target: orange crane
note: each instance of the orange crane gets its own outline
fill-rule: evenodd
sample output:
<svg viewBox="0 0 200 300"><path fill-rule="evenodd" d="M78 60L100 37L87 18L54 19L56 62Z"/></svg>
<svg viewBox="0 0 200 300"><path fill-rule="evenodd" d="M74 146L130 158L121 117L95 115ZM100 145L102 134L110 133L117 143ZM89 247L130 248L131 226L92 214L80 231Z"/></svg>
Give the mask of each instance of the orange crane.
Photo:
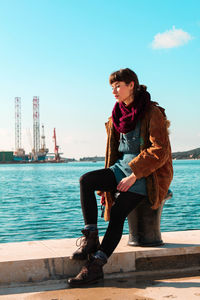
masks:
<svg viewBox="0 0 200 300"><path fill-rule="evenodd" d="M60 156L58 150L59 150L59 146L57 145L56 138L56 130L54 127L54 133L53 137L54 141L54 147L55 159L56 161L60 161Z"/></svg>

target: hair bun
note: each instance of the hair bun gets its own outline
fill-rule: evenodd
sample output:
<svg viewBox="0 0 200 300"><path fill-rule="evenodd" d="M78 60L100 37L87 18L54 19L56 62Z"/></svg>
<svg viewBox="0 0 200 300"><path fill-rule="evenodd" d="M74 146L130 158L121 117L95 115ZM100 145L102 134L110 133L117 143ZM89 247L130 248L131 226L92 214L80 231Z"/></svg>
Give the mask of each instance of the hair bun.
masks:
<svg viewBox="0 0 200 300"><path fill-rule="evenodd" d="M143 91L147 91L147 86L145 85L140 85L139 88L139 90Z"/></svg>

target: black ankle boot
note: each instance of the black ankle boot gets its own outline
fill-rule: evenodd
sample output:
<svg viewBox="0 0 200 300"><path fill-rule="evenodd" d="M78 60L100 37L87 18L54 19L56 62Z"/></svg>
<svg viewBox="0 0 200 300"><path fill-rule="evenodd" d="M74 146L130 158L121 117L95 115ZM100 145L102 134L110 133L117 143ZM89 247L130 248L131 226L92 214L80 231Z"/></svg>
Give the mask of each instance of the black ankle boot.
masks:
<svg viewBox="0 0 200 300"><path fill-rule="evenodd" d="M83 260L87 259L89 254L95 253L99 248L100 246L98 234L98 230L92 231L91 231L87 229L83 229L81 232L83 233L83 237L81 237L81 241L80 246L72 255L70 258L70 259L79 260Z"/></svg>
<svg viewBox="0 0 200 300"><path fill-rule="evenodd" d="M69 278L67 281L70 287L80 287L86 284L91 284L96 283L104 277L103 270L103 266L105 263L106 262L101 259L97 258L93 256L92 255L84 267L83 265L81 270L76 277L72 278Z"/></svg>

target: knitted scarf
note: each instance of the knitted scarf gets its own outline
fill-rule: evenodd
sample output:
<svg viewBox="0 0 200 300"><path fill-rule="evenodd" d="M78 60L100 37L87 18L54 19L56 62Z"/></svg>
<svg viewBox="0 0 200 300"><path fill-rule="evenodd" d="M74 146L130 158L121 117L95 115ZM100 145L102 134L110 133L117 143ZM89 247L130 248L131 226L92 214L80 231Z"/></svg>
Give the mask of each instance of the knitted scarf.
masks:
<svg viewBox="0 0 200 300"><path fill-rule="evenodd" d="M119 103L117 101L112 112L112 120L115 128L118 132L123 133L127 133L135 128L136 125L138 121L142 119L145 113L149 108L150 106L151 100L150 94L141 85L139 90L136 94L133 102L128 106L124 105L126 104L122 102Z"/></svg>

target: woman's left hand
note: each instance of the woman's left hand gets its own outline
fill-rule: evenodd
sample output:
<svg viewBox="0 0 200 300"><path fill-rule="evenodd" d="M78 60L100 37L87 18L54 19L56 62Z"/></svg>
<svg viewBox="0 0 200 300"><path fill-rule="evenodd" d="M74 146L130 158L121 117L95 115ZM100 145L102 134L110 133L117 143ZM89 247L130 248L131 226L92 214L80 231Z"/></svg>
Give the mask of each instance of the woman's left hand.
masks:
<svg viewBox="0 0 200 300"><path fill-rule="evenodd" d="M117 190L120 190L118 191L124 192L128 191L128 190L135 182L137 178L136 177L134 173L131 174L131 175L122 179L117 186Z"/></svg>

